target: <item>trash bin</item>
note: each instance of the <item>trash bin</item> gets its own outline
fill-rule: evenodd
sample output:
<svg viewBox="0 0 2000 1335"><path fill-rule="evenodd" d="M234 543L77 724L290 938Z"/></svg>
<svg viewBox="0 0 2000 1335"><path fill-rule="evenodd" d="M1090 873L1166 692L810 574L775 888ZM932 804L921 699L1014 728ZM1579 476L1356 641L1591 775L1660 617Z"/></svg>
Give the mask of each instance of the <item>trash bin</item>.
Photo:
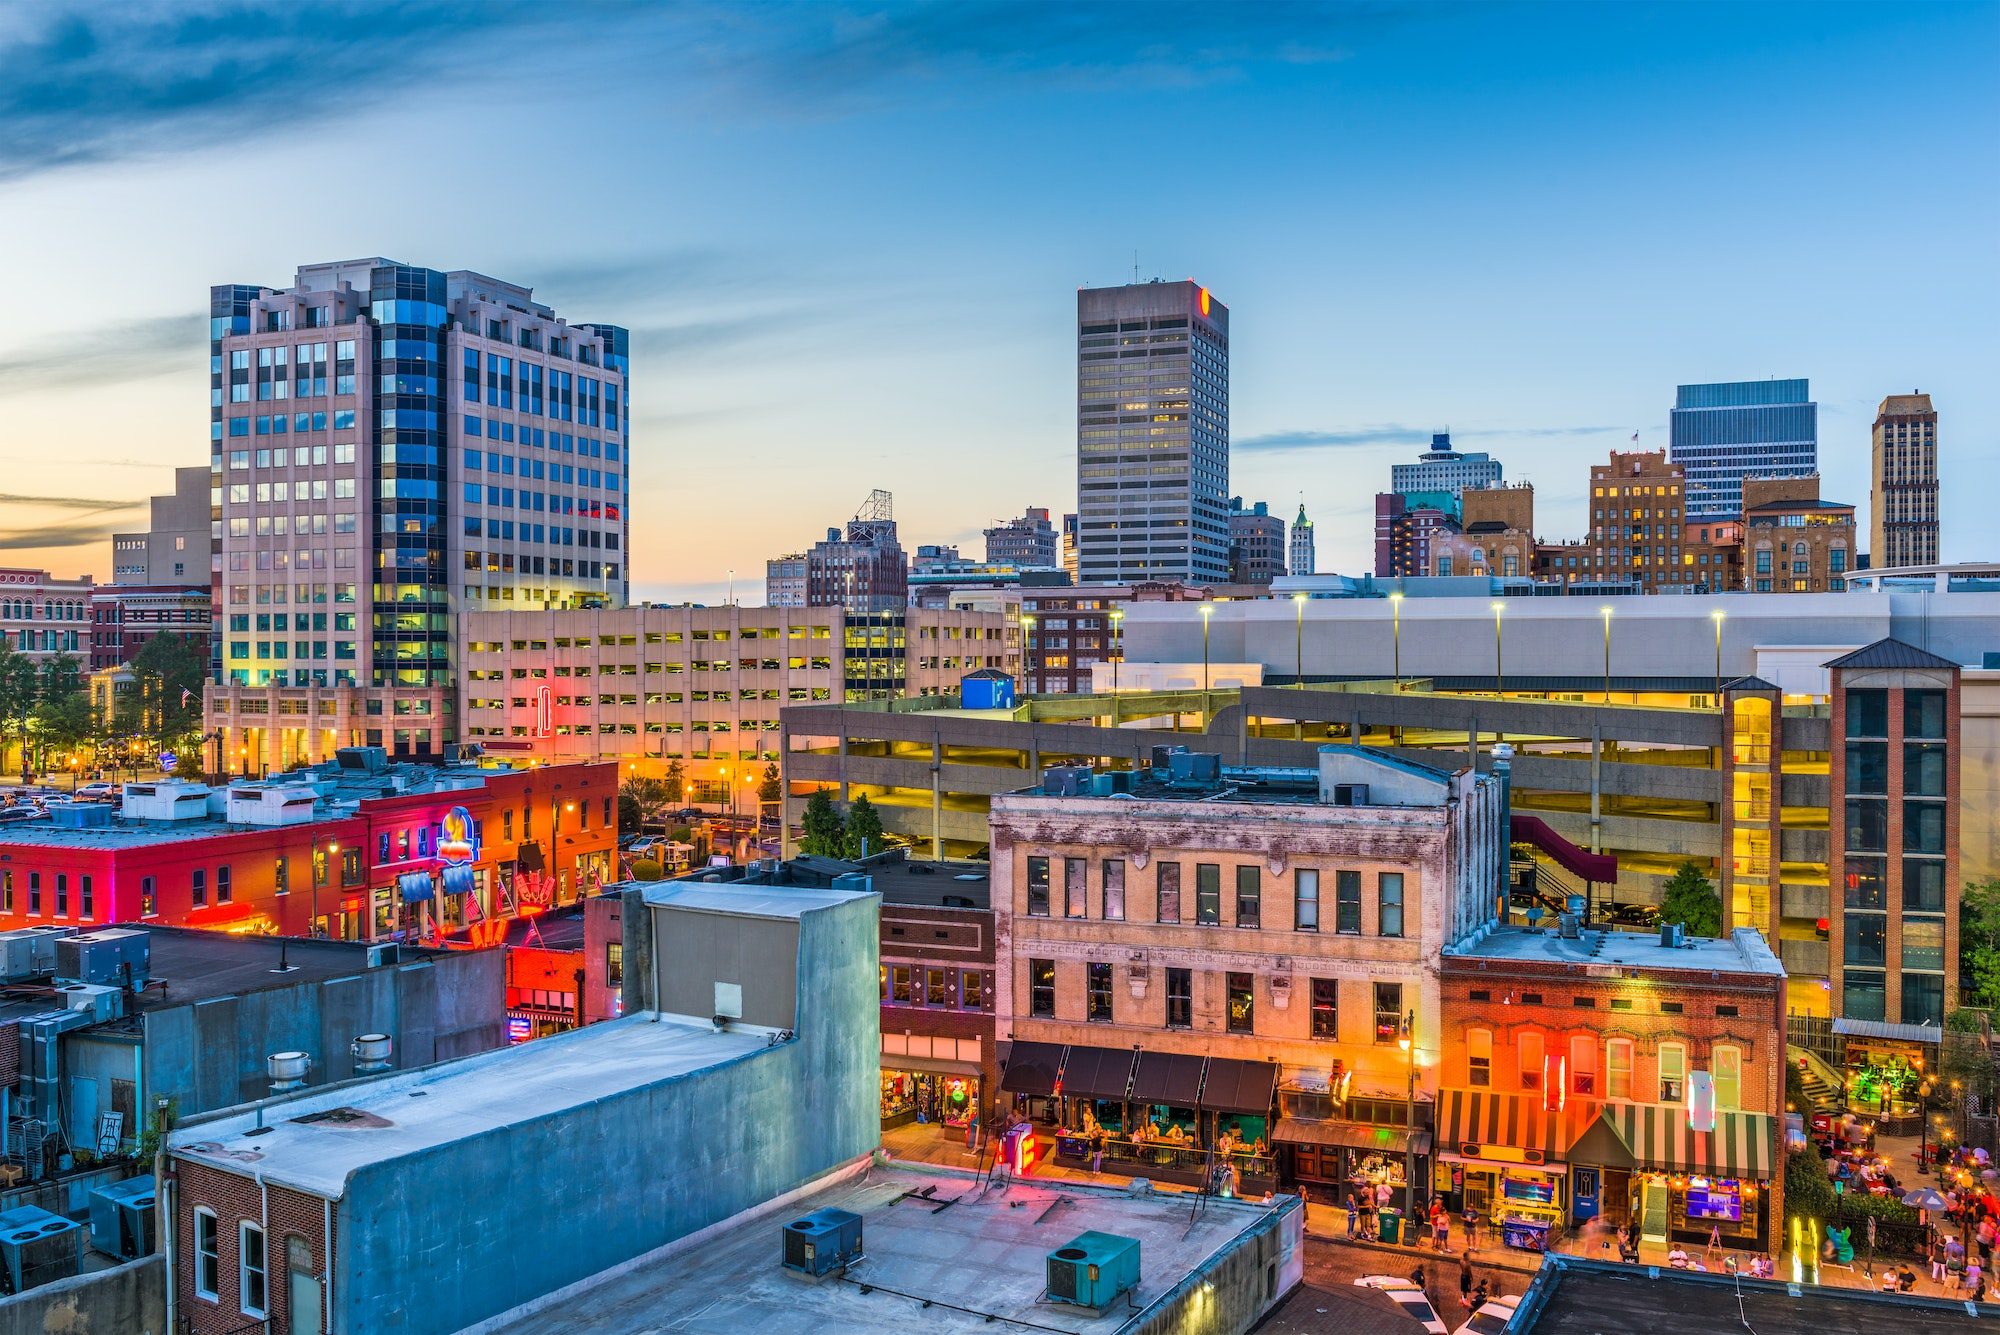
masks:
<svg viewBox="0 0 2000 1335"><path fill-rule="evenodd" d="M1378 1213L1378 1229L1379 1237L1382 1242L1393 1244L1399 1243L1401 1239L1402 1216L1400 1210L1393 1208L1383 1208Z"/></svg>

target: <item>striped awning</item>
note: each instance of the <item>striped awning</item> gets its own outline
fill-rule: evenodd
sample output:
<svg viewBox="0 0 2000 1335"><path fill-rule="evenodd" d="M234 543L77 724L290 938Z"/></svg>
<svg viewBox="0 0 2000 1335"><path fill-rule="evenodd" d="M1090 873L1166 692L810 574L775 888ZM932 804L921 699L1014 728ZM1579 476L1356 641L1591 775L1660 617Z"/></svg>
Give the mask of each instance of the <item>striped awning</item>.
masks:
<svg viewBox="0 0 2000 1335"><path fill-rule="evenodd" d="M1438 1097L1436 1145L1439 1152L1474 1159L1490 1158L1532 1163L1561 1159L1572 1139L1571 1124L1574 1119L1566 1109L1546 1109L1541 1095L1500 1093L1486 1090L1446 1089Z"/></svg>
<svg viewBox="0 0 2000 1335"><path fill-rule="evenodd" d="M1698 1133L1690 1127L1687 1109L1680 1105L1644 1104L1606 1104L1601 1116L1630 1151L1637 1168L1660 1172L1688 1173L1732 1179L1764 1181L1773 1178L1776 1161L1776 1120L1768 1115L1738 1112L1716 1112L1714 1131Z"/></svg>

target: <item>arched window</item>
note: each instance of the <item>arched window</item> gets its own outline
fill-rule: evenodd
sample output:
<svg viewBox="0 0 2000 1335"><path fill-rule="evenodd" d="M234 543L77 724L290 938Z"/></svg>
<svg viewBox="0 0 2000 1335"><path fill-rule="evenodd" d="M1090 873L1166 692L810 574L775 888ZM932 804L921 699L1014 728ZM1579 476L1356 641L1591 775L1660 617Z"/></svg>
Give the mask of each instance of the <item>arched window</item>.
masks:
<svg viewBox="0 0 2000 1335"><path fill-rule="evenodd" d="M1538 1031L1523 1031L1517 1036L1516 1043L1518 1060L1519 1082L1518 1088L1524 1091L1538 1091L1543 1088L1544 1036Z"/></svg>

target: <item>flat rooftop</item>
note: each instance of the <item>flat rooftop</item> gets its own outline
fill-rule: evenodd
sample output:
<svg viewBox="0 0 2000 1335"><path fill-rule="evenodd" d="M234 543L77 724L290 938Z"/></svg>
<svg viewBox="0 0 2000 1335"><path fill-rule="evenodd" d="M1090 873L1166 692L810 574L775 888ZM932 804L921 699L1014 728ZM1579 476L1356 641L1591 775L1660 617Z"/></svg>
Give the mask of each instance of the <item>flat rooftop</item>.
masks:
<svg viewBox="0 0 2000 1335"><path fill-rule="evenodd" d="M192 1122L169 1138L174 1153L230 1172L247 1173L323 1197L339 1199L353 1172L487 1131L544 1120L589 1103L709 1068L769 1047L763 1030L724 1031L636 1014L518 1046L264 1105L264 1132L254 1135L260 1116L253 1110Z"/></svg>
<svg viewBox="0 0 2000 1335"><path fill-rule="evenodd" d="M1727 938L1687 938L1684 946L1663 946L1658 933L1586 929L1575 939L1562 938L1553 926L1540 929L1511 925L1494 925L1476 936L1445 948L1446 960L1486 960L1559 965L1636 966L1650 970L1677 969L1765 974L1783 978L1785 969L1756 929L1738 928Z"/></svg>
<svg viewBox="0 0 2000 1335"><path fill-rule="evenodd" d="M988 909L991 905L989 864L970 860L918 860L897 849L864 862L807 854L782 862L775 871L765 865L699 869L680 876L669 885L719 885L744 894L757 888L827 890L843 875L866 876L887 905Z"/></svg>
<svg viewBox="0 0 2000 1335"><path fill-rule="evenodd" d="M643 883L643 901L649 906L729 913L762 918L798 919L808 912L841 904L855 898L858 892L819 887L764 883L755 881L702 880L700 872L693 874L696 879Z"/></svg>
<svg viewBox="0 0 2000 1335"><path fill-rule="evenodd" d="M985 1332L1023 1328L1083 1335L1124 1329L1135 1313L1121 1305L1102 1315L1045 1301L1045 1256L1090 1229L1140 1240L1142 1275L1136 1298L1142 1310L1231 1246L1270 1211L1261 1204L1213 1199L1192 1223L1186 1194L1128 1195L1124 1190L1071 1183L1018 1182L1004 1189L982 1189L973 1175L891 1164L726 1227L692 1247L601 1276L543 1311L497 1325L507 1335L566 1335L578 1331L674 1331L686 1335L830 1335L834 1332ZM830 1206L862 1215L864 1258L842 1278L809 1283L779 1266L780 1227L787 1221ZM905 1198L928 1187L930 1199Z"/></svg>
<svg viewBox="0 0 2000 1335"><path fill-rule="evenodd" d="M1550 1256L1532 1284L1515 1331L1521 1335L1605 1335L1609 1332L1674 1331L1695 1332L1754 1331L1756 1335L1923 1335L1991 1328L2000 1309L1989 1304L1972 1315L1964 1302L1880 1294L1841 1287L1806 1286L1794 1297L1783 1283L1732 1279L1719 1274L1701 1274Z"/></svg>

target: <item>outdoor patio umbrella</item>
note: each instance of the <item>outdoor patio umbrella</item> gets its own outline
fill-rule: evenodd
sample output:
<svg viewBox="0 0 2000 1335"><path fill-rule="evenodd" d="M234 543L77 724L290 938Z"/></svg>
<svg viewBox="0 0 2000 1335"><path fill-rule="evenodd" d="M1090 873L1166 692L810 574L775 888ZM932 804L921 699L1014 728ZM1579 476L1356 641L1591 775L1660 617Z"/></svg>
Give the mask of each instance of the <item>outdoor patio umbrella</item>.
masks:
<svg viewBox="0 0 2000 1335"><path fill-rule="evenodd" d="M1949 1204L1943 1196L1933 1188L1927 1186L1908 1191L1902 1198L1902 1203L1912 1208L1924 1211L1948 1209Z"/></svg>

